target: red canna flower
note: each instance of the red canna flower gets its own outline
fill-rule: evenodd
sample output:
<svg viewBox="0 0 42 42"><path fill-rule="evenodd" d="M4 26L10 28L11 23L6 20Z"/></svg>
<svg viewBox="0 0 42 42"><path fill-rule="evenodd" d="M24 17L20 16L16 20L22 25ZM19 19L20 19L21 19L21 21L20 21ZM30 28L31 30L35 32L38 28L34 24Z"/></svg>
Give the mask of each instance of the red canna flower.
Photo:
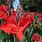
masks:
<svg viewBox="0 0 42 42"><path fill-rule="evenodd" d="M8 34L12 33L10 34L16 34L16 35L20 41L21 39L22 41L23 35L23 34L19 27L13 24L9 23L4 23L4 24L0 26L1 30L2 30L6 33L10 33ZM20 34L21 32L21 36Z"/></svg>
<svg viewBox="0 0 42 42"><path fill-rule="evenodd" d="M10 16L9 17L7 13L2 13L4 14L0 13L1 14L0 17L1 18L7 21L5 22L7 23L5 23L1 25L0 24L0 29L4 31L6 33L16 34L16 36L17 36L19 40L22 40L23 36L23 33L27 26L32 23L33 19L33 17L29 15L29 18L27 14L22 15L20 18L19 23L18 21L19 25L17 23L15 19L13 18L17 16L15 15L18 13L14 12L15 13ZM21 36L20 34L21 32Z"/></svg>

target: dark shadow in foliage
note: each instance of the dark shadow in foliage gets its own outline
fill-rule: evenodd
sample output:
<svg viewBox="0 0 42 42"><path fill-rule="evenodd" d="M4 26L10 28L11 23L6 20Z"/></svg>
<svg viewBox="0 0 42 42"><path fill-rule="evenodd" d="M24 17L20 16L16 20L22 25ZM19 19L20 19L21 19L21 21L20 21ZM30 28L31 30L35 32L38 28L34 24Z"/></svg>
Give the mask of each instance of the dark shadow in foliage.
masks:
<svg viewBox="0 0 42 42"><path fill-rule="evenodd" d="M29 9L30 12L35 11L33 12L38 12L42 13L42 0L19 0L20 2L20 3L25 11L28 11Z"/></svg>
<svg viewBox="0 0 42 42"><path fill-rule="evenodd" d="M11 33L10 36L10 42L14 42L14 37Z"/></svg>

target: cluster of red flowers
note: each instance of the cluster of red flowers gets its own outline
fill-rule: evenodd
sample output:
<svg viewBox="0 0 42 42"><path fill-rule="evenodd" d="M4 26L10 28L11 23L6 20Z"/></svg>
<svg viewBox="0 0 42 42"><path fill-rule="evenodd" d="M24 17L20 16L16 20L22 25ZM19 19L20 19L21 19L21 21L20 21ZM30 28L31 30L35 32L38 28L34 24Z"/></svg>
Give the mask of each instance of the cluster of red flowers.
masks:
<svg viewBox="0 0 42 42"><path fill-rule="evenodd" d="M42 42L42 37L38 34L34 33L32 36L33 41L36 42Z"/></svg>
<svg viewBox="0 0 42 42"><path fill-rule="evenodd" d="M23 37L23 32L26 28L26 27L32 23L34 19L34 16L33 15L37 13L33 12L26 14L26 13L21 16L17 24L17 21L14 19L16 19L17 13L15 10L14 13L10 16L8 15L6 6L2 4L0 7L0 18L5 20L7 22L4 22L4 23L0 25L0 30L2 30L6 33L10 33L8 34L12 33L10 34L15 34L18 38L19 39L21 40ZM41 17L41 16L40 15L40 17ZM40 20L41 20L41 19L40 18ZM21 35L20 36L20 34L21 34Z"/></svg>

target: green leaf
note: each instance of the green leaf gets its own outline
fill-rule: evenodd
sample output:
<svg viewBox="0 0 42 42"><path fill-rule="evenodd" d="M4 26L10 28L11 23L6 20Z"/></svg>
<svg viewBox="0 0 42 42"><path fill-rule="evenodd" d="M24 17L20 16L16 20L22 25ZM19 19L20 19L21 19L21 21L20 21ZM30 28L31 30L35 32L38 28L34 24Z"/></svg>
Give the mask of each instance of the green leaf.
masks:
<svg viewBox="0 0 42 42"><path fill-rule="evenodd" d="M36 15L35 17L36 19L40 17Z"/></svg>
<svg viewBox="0 0 42 42"><path fill-rule="evenodd" d="M28 27L25 33L25 37L27 41L32 42L31 38L32 40L33 28L31 26L30 29Z"/></svg>
<svg viewBox="0 0 42 42"><path fill-rule="evenodd" d="M0 39L4 38L3 37L3 34L1 29L0 31Z"/></svg>
<svg viewBox="0 0 42 42"><path fill-rule="evenodd" d="M33 28L32 27L28 36L29 39L31 37L33 32Z"/></svg>
<svg viewBox="0 0 42 42"><path fill-rule="evenodd" d="M42 30L41 32L40 28L36 28L36 32L42 36Z"/></svg>

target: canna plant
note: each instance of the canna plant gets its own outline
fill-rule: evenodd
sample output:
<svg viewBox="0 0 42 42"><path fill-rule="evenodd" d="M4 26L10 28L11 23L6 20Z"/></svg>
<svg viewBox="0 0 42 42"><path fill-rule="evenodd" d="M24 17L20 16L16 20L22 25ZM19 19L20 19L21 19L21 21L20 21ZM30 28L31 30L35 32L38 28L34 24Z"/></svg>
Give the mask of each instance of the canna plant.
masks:
<svg viewBox="0 0 42 42"><path fill-rule="evenodd" d="M18 38L18 40L20 40L22 42L22 39L24 39L24 42L42 42L42 13L37 13L37 12L23 12L23 15L22 16L20 16L18 23L17 23L16 19L17 20L17 15L19 17L17 13L17 11L14 11L13 7L12 8L9 7L8 9L8 6L9 4L7 5L7 4L3 4L0 6L0 31L4 32L2 34L4 34L2 36L4 35L4 37L1 38L4 40L2 42L9 42L10 39L10 42L14 42L14 38L13 35L16 35L17 38ZM9 0L7 2L9 2L11 7L11 1ZM8 36L6 37L6 36ZM8 39L6 40L6 39ZM9 9L9 10L8 10ZM4 38L4 39L3 38ZM18 42L19 42L19 41Z"/></svg>

